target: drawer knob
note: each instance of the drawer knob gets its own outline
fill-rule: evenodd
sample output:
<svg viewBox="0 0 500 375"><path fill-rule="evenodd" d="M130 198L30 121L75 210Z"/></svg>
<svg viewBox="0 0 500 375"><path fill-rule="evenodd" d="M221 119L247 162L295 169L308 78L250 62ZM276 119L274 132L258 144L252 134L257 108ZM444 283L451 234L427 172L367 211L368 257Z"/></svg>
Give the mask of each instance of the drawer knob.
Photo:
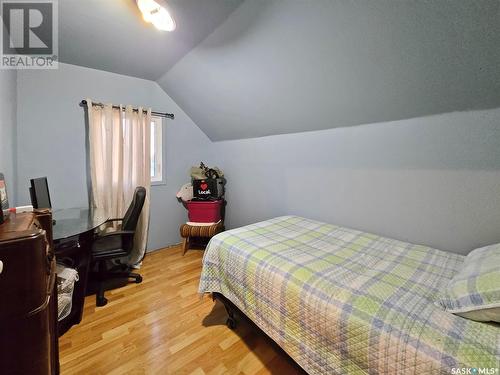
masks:
<svg viewBox="0 0 500 375"><path fill-rule="evenodd" d="M3 269L3 263L4 262L0 261L0 275L2 273Z"/></svg>

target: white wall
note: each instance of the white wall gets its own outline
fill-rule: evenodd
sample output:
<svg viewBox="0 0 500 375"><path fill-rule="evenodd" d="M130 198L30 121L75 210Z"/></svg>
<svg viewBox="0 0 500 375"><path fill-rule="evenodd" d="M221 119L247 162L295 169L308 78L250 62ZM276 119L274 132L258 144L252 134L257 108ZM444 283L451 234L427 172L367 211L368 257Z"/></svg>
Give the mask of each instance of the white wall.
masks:
<svg viewBox="0 0 500 375"><path fill-rule="evenodd" d="M500 109L447 114L353 127L240 140L216 142L214 146L218 156L217 163L224 171L227 178L227 224L231 228L285 214L295 214L404 240L464 254L476 247L500 241Z"/></svg>
<svg viewBox="0 0 500 375"><path fill-rule="evenodd" d="M238 139L389 121L449 112L497 108L500 104L500 0L453 1L445 0L420 1L394 0L247 0L239 7L210 35L193 49L160 79L159 83L213 141Z"/></svg>
<svg viewBox="0 0 500 375"><path fill-rule="evenodd" d="M17 75L16 71L12 71L0 70L0 160L0 173L3 173L5 176L8 192L10 206L15 206L15 187L16 183L15 162L16 116L17 99L16 94L16 85Z"/></svg>
<svg viewBox="0 0 500 375"><path fill-rule="evenodd" d="M148 249L155 249L179 242L179 225L186 220L186 211L176 200L175 195L180 185L189 180L189 167L201 160L206 160L211 144L209 140L172 100L154 82L67 64L60 64L58 70L40 70L20 71L18 77L18 110L17 153L18 179L17 193L19 205L29 203L28 185L31 177L48 176L53 208L84 207L88 205L86 150L86 138L84 116L84 110L78 105L81 100L88 97L96 101L147 106L159 111L176 113L176 120L166 120L166 185L152 187L151 216Z"/></svg>

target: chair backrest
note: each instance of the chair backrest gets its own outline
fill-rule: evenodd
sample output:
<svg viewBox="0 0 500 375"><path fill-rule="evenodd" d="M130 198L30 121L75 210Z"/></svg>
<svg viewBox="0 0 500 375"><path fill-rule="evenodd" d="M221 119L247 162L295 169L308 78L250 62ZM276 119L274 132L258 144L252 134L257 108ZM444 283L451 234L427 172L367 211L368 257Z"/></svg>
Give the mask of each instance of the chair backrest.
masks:
<svg viewBox="0 0 500 375"><path fill-rule="evenodd" d="M143 186L138 186L135 190L132 202L126 212L122 222L122 230L135 231L145 200L146 196L146 190Z"/></svg>

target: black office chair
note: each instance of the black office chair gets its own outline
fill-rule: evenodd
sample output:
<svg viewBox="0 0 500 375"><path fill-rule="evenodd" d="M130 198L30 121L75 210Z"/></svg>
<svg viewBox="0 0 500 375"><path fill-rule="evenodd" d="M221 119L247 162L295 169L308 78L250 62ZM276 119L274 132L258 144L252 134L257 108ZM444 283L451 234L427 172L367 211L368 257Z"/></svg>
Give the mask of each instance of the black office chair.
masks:
<svg viewBox="0 0 500 375"><path fill-rule="evenodd" d="M97 279L98 283L98 290L96 296L96 306L103 306L107 304L107 300L104 296L104 284L106 280L113 278L134 278L136 283L142 282L142 276L136 273L131 272L128 268L119 266L108 270L106 262L113 259L117 259L128 256L131 252L133 248L134 237L137 225L146 197L146 189L143 187L137 187L134 193L133 199L125 215L122 219L109 219L107 223L118 221L122 222L121 228L116 231L99 233L94 240L92 248L92 263L98 265Z"/></svg>

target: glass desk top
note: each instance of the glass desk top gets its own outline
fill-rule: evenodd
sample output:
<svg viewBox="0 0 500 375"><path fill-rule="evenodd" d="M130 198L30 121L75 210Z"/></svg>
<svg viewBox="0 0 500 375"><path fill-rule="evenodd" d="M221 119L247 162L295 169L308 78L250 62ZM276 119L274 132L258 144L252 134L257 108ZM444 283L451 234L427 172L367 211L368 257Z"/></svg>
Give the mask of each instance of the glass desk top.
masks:
<svg viewBox="0 0 500 375"><path fill-rule="evenodd" d="M54 240L59 240L79 235L94 230L106 222L109 218L102 209L76 208L69 209L58 209L53 211L52 214L53 218L56 222L53 228L53 236Z"/></svg>

